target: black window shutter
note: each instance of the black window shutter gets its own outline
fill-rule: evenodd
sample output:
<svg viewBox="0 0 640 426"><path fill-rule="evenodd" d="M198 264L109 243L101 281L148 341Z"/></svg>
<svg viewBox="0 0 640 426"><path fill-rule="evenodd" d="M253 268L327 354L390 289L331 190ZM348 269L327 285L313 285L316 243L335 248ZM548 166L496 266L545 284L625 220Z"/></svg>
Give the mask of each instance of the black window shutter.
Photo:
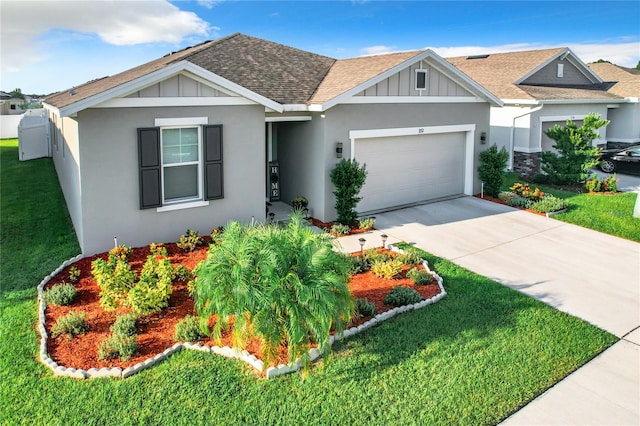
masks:
<svg viewBox="0 0 640 426"><path fill-rule="evenodd" d="M162 206L161 197L161 170L160 147L160 128L137 128L138 136L139 160L139 180L140 208L144 209Z"/></svg>
<svg viewBox="0 0 640 426"><path fill-rule="evenodd" d="M204 127L204 167L205 189L205 200L219 199L223 198L223 152L222 125L209 125Z"/></svg>

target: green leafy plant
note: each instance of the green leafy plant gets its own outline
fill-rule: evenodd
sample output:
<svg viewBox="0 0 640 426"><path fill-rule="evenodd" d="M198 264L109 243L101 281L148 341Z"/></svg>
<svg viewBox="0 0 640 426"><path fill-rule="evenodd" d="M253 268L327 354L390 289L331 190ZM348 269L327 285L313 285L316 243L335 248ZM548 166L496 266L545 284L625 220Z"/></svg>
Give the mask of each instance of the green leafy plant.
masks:
<svg viewBox="0 0 640 426"><path fill-rule="evenodd" d="M49 305L63 306L71 304L76 296L77 292L74 286L65 282L55 285L48 289L43 293L43 297L46 304Z"/></svg>
<svg viewBox="0 0 640 426"><path fill-rule="evenodd" d="M125 302L128 293L135 283L136 273L131 268L129 264L121 255L115 253L109 255L109 261L100 258L96 259L92 262L92 276L97 283L101 290L100 295L100 303L105 309L109 311L117 309L117 307Z"/></svg>
<svg viewBox="0 0 640 426"><path fill-rule="evenodd" d="M333 193L335 196L335 206L337 214L337 222L349 226L353 224L357 218L356 206L361 199L358 195L365 182L367 174L366 167L363 163L362 168L355 159L352 160L342 159L330 173L330 178L336 189Z"/></svg>
<svg viewBox="0 0 640 426"><path fill-rule="evenodd" d="M211 242L213 244L219 244L223 236L224 230L224 226L220 226L213 229L210 234Z"/></svg>
<svg viewBox="0 0 640 426"><path fill-rule="evenodd" d="M409 287L397 286L392 289L385 297L384 302L385 305L397 306L401 306L418 303L423 300L419 293L414 289Z"/></svg>
<svg viewBox="0 0 640 426"><path fill-rule="evenodd" d="M106 360L116 358L126 361L130 359L134 354L138 352L139 348L136 342L137 336L136 334L129 336L116 333L112 333L104 340L100 344L98 348L98 358L101 360Z"/></svg>
<svg viewBox="0 0 640 426"><path fill-rule="evenodd" d="M533 202L538 201L545 196L544 192L537 188L533 189L526 183L517 182L512 186L510 188L517 196L528 199Z"/></svg>
<svg viewBox="0 0 640 426"><path fill-rule="evenodd" d="M185 234L181 235L179 240L177 243L178 248L186 252L189 251L194 251L198 246L202 244L202 238L197 231L192 230L188 229Z"/></svg>
<svg viewBox="0 0 640 426"><path fill-rule="evenodd" d="M400 255L396 258L402 263L408 265L416 265L422 263L422 258L419 252L415 250L410 249L406 249L403 254Z"/></svg>
<svg viewBox="0 0 640 426"><path fill-rule="evenodd" d="M584 186L589 192L616 192L618 179L615 174L606 177L601 179L598 178L597 174L593 173L585 183Z"/></svg>
<svg viewBox="0 0 640 426"><path fill-rule="evenodd" d="M371 263L376 262L376 261L385 262L393 259L393 256L385 252L379 252L378 249L369 249L364 251L364 258L368 260L370 264Z"/></svg>
<svg viewBox="0 0 640 426"><path fill-rule="evenodd" d="M584 182L589 174L589 170L599 163L600 149L592 144L593 140L599 137L597 130L609 124L609 120L602 120L598 114L590 113L583 120L583 124L579 128L572 120L567 120L564 127L556 125L544 133L556 142L553 146L558 152L546 151L540 153L541 167L544 172L549 175L551 181L558 183L575 184Z"/></svg>
<svg viewBox="0 0 640 426"><path fill-rule="evenodd" d="M122 260L127 261L130 257L132 252L131 248L124 245L120 245L116 247L115 247L108 252L109 256L109 257L114 256Z"/></svg>
<svg viewBox="0 0 640 426"><path fill-rule="evenodd" d="M116 319L110 328L110 331L114 334L118 334L124 336L133 336L137 334L136 325L138 319L137 315L133 313L130 313L117 316Z"/></svg>
<svg viewBox="0 0 640 426"><path fill-rule="evenodd" d="M354 256L350 257L351 264L349 273L352 275L367 272L371 267L370 261L366 257L358 256Z"/></svg>
<svg viewBox="0 0 640 426"><path fill-rule="evenodd" d="M566 200L558 198L552 195L547 195L541 200L532 204L529 208L532 210L543 213L553 212L558 211L564 209L568 207L568 203Z"/></svg>
<svg viewBox="0 0 640 426"><path fill-rule="evenodd" d="M176 267L175 271L175 275L180 281L184 281L187 282L193 279L193 273L185 266L181 264L180 264Z"/></svg>
<svg viewBox="0 0 640 426"><path fill-rule="evenodd" d="M501 188L505 170L509 156L509 155L503 146L499 151L494 143L494 145L479 154L480 163L478 170L478 174L481 181L484 182L484 192L490 196L497 197Z"/></svg>
<svg viewBox="0 0 640 426"><path fill-rule="evenodd" d="M335 236L347 235L350 231L350 226L339 223L334 223L332 226L330 233Z"/></svg>
<svg viewBox="0 0 640 426"><path fill-rule="evenodd" d="M359 316L370 317L374 315L376 311L375 303L372 302L365 298L356 298L356 311Z"/></svg>
<svg viewBox="0 0 640 426"><path fill-rule="evenodd" d="M295 210L304 210L308 205L308 201L306 198L302 196L298 196L298 197L293 198L291 202L292 204L292 208Z"/></svg>
<svg viewBox="0 0 640 426"><path fill-rule="evenodd" d="M371 271L377 276L388 279L393 279L398 277L402 271L403 262L398 259L394 259L392 260L384 261L376 260L372 262L371 267Z"/></svg>
<svg viewBox="0 0 640 426"><path fill-rule="evenodd" d="M324 233L315 234L304 221L298 212L285 227L262 225L251 227L232 222L225 228L225 237L221 243L212 247L207 257L196 269L197 281L194 291L195 305L198 316L204 319L214 315L218 317L212 331L213 337L219 341L223 327L231 327L234 346L243 348L249 336L255 336L261 340L263 357L268 362L275 358L282 344L286 344L290 361L300 357L306 366L310 362L308 351L312 342L317 343L321 351L330 351L329 338L331 328L340 332L349 321L355 310L355 305L347 284L348 280L349 261L344 256L333 251L331 237Z"/></svg>
<svg viewBox="0 0 640 426"><path fill-rule="evenodd" d="M432 282L432 276L425 270L416 268L412 268L412 269L408 271L406 276L410 279L417 285L426 285Z"/></svg>
<svg viewBox="0 0 640 426"><path fill-rule="evenodd" d="M80 276L81 272L76 266L72 266L69 270L68 274L69 280L72 283L76 283L78 280Z"/></svg>
<svg viewBox="0 0 640 426"><path fill-rule="evenodd" d="M514 207L525 208L525 209L529 208L532 204L532 201L526 198L520 197L521 196L517 196L513 198L512 198L507 201L507 205Z"/></svg>
<svg viewBox="0 0 640 426"><path fill-rule="evenodd" d="M511 191L502 191L498 194L498 198L503 201L506 202L510 201L509 200L514 198L518 196L513 192Z"/></svg>
<svg viewBox="0 0 640 426"><path fill-rule="evenodd" d="M54 338L64 334L70 339L75 335L83 333L88 330L85 320L85 313L80 311L70 311L67 315L60 317L52 327L51 331Z"/></svg>
<svg viewBox="0 0 640 426"><path fill-rule="evenodd" d="M202 331L199 319L196 317L191 315L187 315L176 324L175 328L174 341L192 342L201 340L207 335Z"/></svg>
<svg viewBox="0 0 640 426"><path fill-rule="evenodd" d="M373 217L369 217L365 218L359 219L358 224L358 228L361 230L370 230L374 228L375 222L375 218Z"/></svg>
<svg viewBox="0 0 640 426"><path fill-rule="evenodd" d="M158 256L167 256L167 251L165 245L162 243L152 243L149 245L150 253L151 255Z"/></svg>
<svg viewBox="0 0 640 426"><path fill-rule="evenodd" d="M174 276L174 269L169 259L165 258L158 259L154 256L148 256L147 260L144 265L141 271L138 283L130 289L127 298L126 305L132 309L134 313L141 314L147 314L159 311L167 306L169 298L172 292L172 283Z"/></svg>

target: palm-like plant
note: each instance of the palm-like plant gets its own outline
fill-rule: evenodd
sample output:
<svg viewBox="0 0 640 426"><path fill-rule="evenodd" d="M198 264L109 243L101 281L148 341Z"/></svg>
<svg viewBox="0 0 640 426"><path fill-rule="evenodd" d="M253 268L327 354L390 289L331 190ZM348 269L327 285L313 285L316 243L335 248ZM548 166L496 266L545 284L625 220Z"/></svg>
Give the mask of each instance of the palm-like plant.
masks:
<svg viewBox="0 0 640 426"><path fill-rule="evenodd" d="M222 242L213 247L207 259L198 266L194 293L198 315L204 319L216 314L218 319L212 331L215 338L219 340L223 326L231 324L235 345L242 348L249 336L256 336L261 340L263 356L268 363L275 358L281 345L286 343L290 362L300 357L305 365L309 362L308 349L313 342L317 343L320 349L325 352L330 348L328 344L331 328L341 331L350 320L355 308L354 302L347 285L349 264L343 257L333 251L330 237L324 233L316 234L304 223L300 214L295 214L285 229L273 225L246 227L234 222L227 227Z"/></svg>

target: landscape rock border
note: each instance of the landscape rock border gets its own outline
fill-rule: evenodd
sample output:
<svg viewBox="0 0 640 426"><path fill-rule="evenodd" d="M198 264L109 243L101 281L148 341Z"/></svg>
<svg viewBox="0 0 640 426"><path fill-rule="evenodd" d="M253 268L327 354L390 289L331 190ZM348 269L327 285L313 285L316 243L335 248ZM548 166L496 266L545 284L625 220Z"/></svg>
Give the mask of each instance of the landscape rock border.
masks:
<svg viewBox="0 0 640 426"><path fill-rule="evenodd" d="M107 377L127 378L164 360L179 350L186 349L215 354L230 358L240 359L262 374L264 367L264 362L248 352L229 347L209 346L187 342L177 343L157 355L135 365L124 369L119 367L109 368L91 368L87 370L68 368L60 365L50 358L47 349L48 334L46 330L46 305L43 295L45 285L66 267L85 257L81 254L64 262L54 271L43 279L38 286L38 329L41 336L39 359L43 364L51 369L54 375L82 379L89 379ZM330 337L330 345L355 335L399 314L424 307L437 302L446 296L442 278L434 271L429 268L427 260L423 260L424 269L435 278L440 289L440 293L429 299L410 305L401 306L379 314L361 325L347 329L340 334L335 334ZM265 376L269 379L298 371L302 365L301 360L297 359L294 363L267 368ZM322 354L316 347L309 350L311 362L315 362ZM404 250L390 244L389 249L399 253L404 253Z"/></svg>

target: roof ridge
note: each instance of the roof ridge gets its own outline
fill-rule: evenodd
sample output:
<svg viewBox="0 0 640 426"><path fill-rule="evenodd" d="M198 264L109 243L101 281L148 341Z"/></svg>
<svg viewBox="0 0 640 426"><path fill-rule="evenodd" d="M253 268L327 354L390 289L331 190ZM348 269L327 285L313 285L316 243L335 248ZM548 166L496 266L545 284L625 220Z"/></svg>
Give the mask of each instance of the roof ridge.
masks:
<svg viewBox="0 0 640 426"><path fill-rule="evenodd" d="M449 56L444 59L452 59L467 58L471 56L481 56L488 55L488 57L499 55L508 55L523 54L535 52L542 52L561 51L569 48L565 46L564 47L560 47L541 49L534 49L522 50L510 51L482 53L454 56Z"/></svg>

